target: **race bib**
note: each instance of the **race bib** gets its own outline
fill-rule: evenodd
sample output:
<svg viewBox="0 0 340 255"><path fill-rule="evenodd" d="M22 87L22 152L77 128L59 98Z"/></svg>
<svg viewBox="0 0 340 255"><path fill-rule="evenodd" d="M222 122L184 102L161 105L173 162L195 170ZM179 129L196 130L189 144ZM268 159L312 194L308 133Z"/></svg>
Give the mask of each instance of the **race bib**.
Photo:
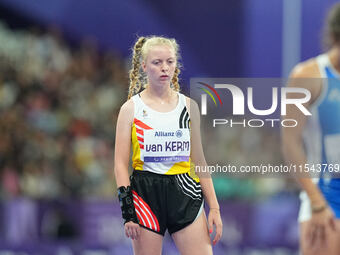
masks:
<svg viewBox="0 0 340 255"><path fill-rule="evenodd" d="M141 151L141 159L145 162L174 162L189 161L190 151L190 129L165 129L161 131L151 130L144 130L144 150Z"/></svg>

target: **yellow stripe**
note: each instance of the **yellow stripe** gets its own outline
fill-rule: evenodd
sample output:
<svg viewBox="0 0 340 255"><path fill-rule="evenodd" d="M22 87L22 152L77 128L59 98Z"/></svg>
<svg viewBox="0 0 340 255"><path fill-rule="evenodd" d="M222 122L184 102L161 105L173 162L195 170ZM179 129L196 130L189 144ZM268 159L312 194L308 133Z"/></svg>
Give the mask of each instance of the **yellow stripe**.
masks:
<svg viewBox="0 0 340 255"><path fill-rule="evenodd" d="M196 175L195 170L194 164L192 162L190 158L189 161L184 161L176 163L164 174L169 175L179 174L188 173L190 177L196 181L197 183L200 182L199 177Z"/></svg>
<svg viewBox="0 0 340 255"><path fill-rule="evenodd" d="M140 157L141 153L139 143L137 137L137 135L135 123L133 123L131 132L132 146L133 152L132 161L132 165L133 169L139 170L143 170L143 166L144 162L142 161Z"/></svg>
<svg viewBox="0 0 340 255"><path fill-rule="evenodd" d="M175 163L174 164L165 174L168 175L180 174L184 173L188 173L190 170L190 163L186 161L184 161Z"/></svg>
<svg viewBox="0 0 340 255"><path fill-rule="evenodd" d="M200 182L200 180L198 176L196 175L195 170L195 165L191 160L190 158L190 167L189 176L198 183Z"/></svg>

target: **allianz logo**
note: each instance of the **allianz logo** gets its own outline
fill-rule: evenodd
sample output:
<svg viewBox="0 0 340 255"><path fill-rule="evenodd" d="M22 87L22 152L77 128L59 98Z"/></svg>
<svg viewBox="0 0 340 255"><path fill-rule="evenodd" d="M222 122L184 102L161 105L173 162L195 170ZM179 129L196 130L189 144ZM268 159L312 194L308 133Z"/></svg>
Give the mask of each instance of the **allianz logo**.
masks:
<svg viewBox="0 0 340 255"><path fill-rule="evenodd" d="M173 137L175 136L179 138L182 137L183 133L181 130L177 130L176 132L170 132L156 131L155 133L155 137Z"/></svg>
<svg viewBox="0 0 340 255"><path fill-rule="evenodd" d="M175 132L170 132L156 131L155 133L155 137L166 136L175 136Z"/></svg>

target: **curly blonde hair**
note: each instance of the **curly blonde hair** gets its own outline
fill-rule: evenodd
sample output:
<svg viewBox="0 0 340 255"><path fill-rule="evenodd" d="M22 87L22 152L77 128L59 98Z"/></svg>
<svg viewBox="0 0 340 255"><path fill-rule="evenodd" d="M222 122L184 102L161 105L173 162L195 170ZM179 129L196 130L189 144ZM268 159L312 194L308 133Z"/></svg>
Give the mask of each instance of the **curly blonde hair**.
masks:
<svg viewBox="0 0 340 255"><path fill-rule="evenodd" d="M177 62L175 70L174 75L171 81L171 87L176 91L180 91L179 79L180 69L180 65L178 60L180 59L179 51L179 47L175 39L157 36L152 36L148 37L139 37L136 42L133 48L132 67L129 73L129 79L130 79L128 95L128 99L137 94L145 87L146 83L146 78L144 73L141 67L141 62L146 59L149 50L152 46L159 45L168 45L172 47L175 51Z"/></svg>

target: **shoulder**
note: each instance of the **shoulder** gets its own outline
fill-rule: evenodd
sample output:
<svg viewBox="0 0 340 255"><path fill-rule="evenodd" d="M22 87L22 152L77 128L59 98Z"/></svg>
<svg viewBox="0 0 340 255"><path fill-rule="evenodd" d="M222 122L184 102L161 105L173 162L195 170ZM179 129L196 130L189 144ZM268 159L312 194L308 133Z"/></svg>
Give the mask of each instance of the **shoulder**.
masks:
<svg viewBox="0 0 340 255"><path fill-rule="evenodd" d="M310 59L309 59L296 65L293 69L290 76L292 78L320 78L321 76L318 65L316 59L317 58L312 58Z"/></svg>
<svg viewBox="0 0 340 255"><path fill-rule="evenodd" d="M187 108L188 108L189 111L191 107L196 108L196 106L198 110L198 105L196 101L191 98L187 96L183 95L185 99Z"/></svg>
<svg viewBox="0 0 340 255"><path fill-rule="evenodd" d="M321 92L322 86L322 82L321 75L318 64L316 58L312 58L307 60L296 65L293 69L291 73L289 83L288 82L288 87L297 87L304 88L310 91L311 95L311 100L308 104L312 104L319 96Z"/></svg>
<svg viewBox="0 0 340 255"><path fill-rule="evenodd" d="M131 98L125 102L121 107L119 113L119 119L121 119L127 122L132 123L134 115L134 102L132 98Z"/></svg>
<svg viewBox="0 0 340 255"><path fill-rule="evenodd" d="M128 100L121 106L120 111L121 112L127 113L132 112L133 114L134 110L134 102L132 98L131 98Z"/></svg>
<svg viewBox="0 0 340 255"><path fill-rule="evenodd" d="M194 115L199 114L199 108L197 102L191 98L184 95L186 102L186 104L188 111L190 115Z"/></svg>

